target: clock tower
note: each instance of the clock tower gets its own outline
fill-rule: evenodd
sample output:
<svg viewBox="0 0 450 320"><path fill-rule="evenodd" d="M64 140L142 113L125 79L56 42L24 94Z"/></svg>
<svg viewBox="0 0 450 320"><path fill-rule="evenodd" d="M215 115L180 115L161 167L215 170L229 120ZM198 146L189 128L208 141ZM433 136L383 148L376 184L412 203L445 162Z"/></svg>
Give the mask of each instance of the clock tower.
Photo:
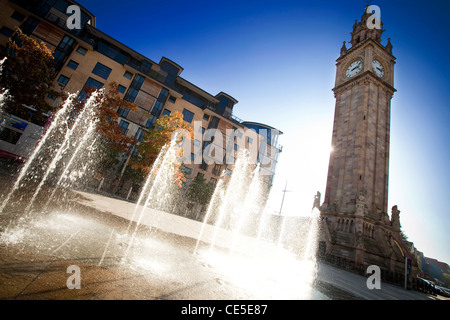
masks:
<svg viewBox="0 0 450 320"><path fill-rule="evenodd" d="M389 153L390 112L391 99L395 90L393 86L395 58L392 54L392 46L389 39L386 46L381 45L381 35L384 30L378 29L368 29L367 20L370 14L364 12L359 23L355 22L351 36L351 47L347 49L344 42L340 56L337 60L335 86L333 90L336 99L334 125L332 139L332 146L333 150L330 159L323 210L337 210L341 213L350 214L354 213L356 209L356 200L360 194L365 198L365 209L368 213L387 212Z"/></svg>
<svg viewBox="0 0 450 320"><path fill-rule="evenodd" d="M400 224L392 221L399 218L399 211L396 206L391 219L388 214L388 195L390 118L391 100L395 91L394 84L394 67L396 58L392 55L392 46L389 38L386 45L381 44L381 37L384 31L380 22L380 28L371 28L370 21L373 13L367 13L367 7L359 21L354 22L349 48L344 43L340 51L340 55L336 61L336 76L333 90L336 101L332 137L332 151L330 155L328 173L324 201L320 208L322 223L322 230L319 248L319 255L347 268L362 268L370 263L382 266L389 272L394 272L398 261L400 266L405 265L403 256L407 255L405 246L400 236Z"/></svg>

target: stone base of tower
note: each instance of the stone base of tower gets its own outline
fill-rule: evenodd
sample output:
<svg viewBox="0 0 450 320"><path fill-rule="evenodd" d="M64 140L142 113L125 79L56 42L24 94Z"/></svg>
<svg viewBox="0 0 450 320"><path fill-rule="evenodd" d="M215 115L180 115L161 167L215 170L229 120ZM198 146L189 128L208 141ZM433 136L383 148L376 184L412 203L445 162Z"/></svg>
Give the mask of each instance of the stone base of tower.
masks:
<svg viewBox="0 0 450 320"><path fill-rule="evenodd" d="M338 214L322 213L319 237L319 242L317 256L322 261L352 272L366 275L367 269L370 265L375 265L380 268L382 280L402 286L404 285L405 266L405 256L413 259L412 279L416 279L417 271L417 264L413 254L409 249L400 236L400 230L387 223L379 221L375 221L366 217L362 218L349 214ZM362 232L357 232L359 221L362 225Z"/></svg>
<svg viewBox="0 0 450 320"><path fill-rule="evenodd" d="M355 262L356 266L364 266L365 258L365 251L362 249L355 248Z"/></svg>

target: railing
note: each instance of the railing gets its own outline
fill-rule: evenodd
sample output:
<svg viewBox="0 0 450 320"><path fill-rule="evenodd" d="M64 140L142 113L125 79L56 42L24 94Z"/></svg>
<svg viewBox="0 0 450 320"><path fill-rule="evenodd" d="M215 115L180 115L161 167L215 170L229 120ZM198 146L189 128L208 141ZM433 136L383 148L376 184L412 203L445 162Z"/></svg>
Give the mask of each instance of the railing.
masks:
<svg viewBox="0 0 450 320"><path fill-rule="evenodd" d="M241 124L243 121L244 123L244 121L233 114L230 114L232 115L228 118L231 120L239 124Z"/></svg>
<svg viewBox="0 0 450 320"><path fill-rule="evenodd" d="M214 106L210 104L205 104L204 106L203 104L203 109L206 108L216 113L217 113L217 108Z"/></svg>

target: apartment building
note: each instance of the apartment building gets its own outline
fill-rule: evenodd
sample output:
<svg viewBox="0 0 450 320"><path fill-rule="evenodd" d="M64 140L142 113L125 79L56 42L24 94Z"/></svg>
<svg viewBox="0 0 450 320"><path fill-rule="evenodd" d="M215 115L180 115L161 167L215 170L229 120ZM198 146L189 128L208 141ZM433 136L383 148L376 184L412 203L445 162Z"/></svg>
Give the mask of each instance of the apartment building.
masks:
<svg viewBox="0 0 450 320"><path fill-rule="evenodd" d="M87 88L103 88L114 82L118 84L118 90L124 99L135 103L138 107L137 111L117 110L120 117L119 123L124 133L142 142L146 130L152 130L157 118L175 111L182 112L185 121L191 124L199 132L195 136L203 138L207 129L218 129L224 136L222 145L216 140L206 143L199 138L192 141L192 150L203 150L211 142L224 149L228 158L222 163L193 162L185 165L188 182L198 176L203 176L210 184L215 184L223 172L231 172L233 165L233 161L239 149L251 147L252 144L257 144L257 159L270 185L271 183L281 149L277 141L282 132L268 125L247 121L243 121L234 115L234 108L238 101L230 95L224 92L213 95L200 88L182 77L183 68L175 62L165 57L156 62L135 51L96 28L96 19L94 15L74 1L62 0L0 0L0 45L5 46L16 27L20 27L24 33L43 41L54 52L56 72L55 87L66 92L79 92L79 98L84 100ZM74 29L68 28L67 22L69 15L66 9L71 5L76 5L80 10L80 25ZM228 140L238 140L240 132L248 133L248 129L257 134L256 138L247 133L245 143L232 143L233 150L226 150ZM49 97L47 103L52 104L59 102ZM199 155L193 152L190 159L194 160ZM237 137L233 136L233 132L238 132Z"/></svg>

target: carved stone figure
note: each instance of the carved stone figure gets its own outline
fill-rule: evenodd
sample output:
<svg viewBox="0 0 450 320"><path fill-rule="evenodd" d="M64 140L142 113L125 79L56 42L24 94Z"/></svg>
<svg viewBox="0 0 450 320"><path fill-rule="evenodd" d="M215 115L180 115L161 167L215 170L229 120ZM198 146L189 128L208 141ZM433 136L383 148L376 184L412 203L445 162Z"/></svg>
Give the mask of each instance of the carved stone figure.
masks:
<svg viewBox="0 0 450 320"><path fill-rule="evenodd" d="M360 192L356 200L356 210L355 215L358 216L364 216L365 208L365 198L363 194L363 192Z"/></svg>
<svg viewBox="0 0 450 320"><path fill-rule="evenodd" d="M344 40L343 45L341 48L340 53L341 56L345 54L347 51L346 44L345 46L346 42Z"/></svg>
<svg viewBox="0 0 450 320"><path fill-rule="evenodd" d="M319 209L320 209L320 206L321 194L318 190L317 193L314 197L314 200L312 209L316 208Z"/></svg>
<svg viewBox="0 0 450 320"><path fill-rule="evenodd" d="M399 230L401 226L400 223L400 219L399 215L400 213L400 209L399 211L397 205L395 205L392 207L391 214L391 224L394 228Z"/></svg>
<svg viewBox="0 0 450 320"><path fill-rule="evenodd" d="M364 248L363 239L363 222L358 219L356 222L355 228L356 234L356 244L355 242L356 248Z"/></svg>
<svg viewBox="0 0 450 320"><path fill-rule="evenodd" d="M390 41L390 38L388 38L388 41L386 47L385 46L387 53L388 51L391 55L392 53L392 49L393 47Z"/></svg>

